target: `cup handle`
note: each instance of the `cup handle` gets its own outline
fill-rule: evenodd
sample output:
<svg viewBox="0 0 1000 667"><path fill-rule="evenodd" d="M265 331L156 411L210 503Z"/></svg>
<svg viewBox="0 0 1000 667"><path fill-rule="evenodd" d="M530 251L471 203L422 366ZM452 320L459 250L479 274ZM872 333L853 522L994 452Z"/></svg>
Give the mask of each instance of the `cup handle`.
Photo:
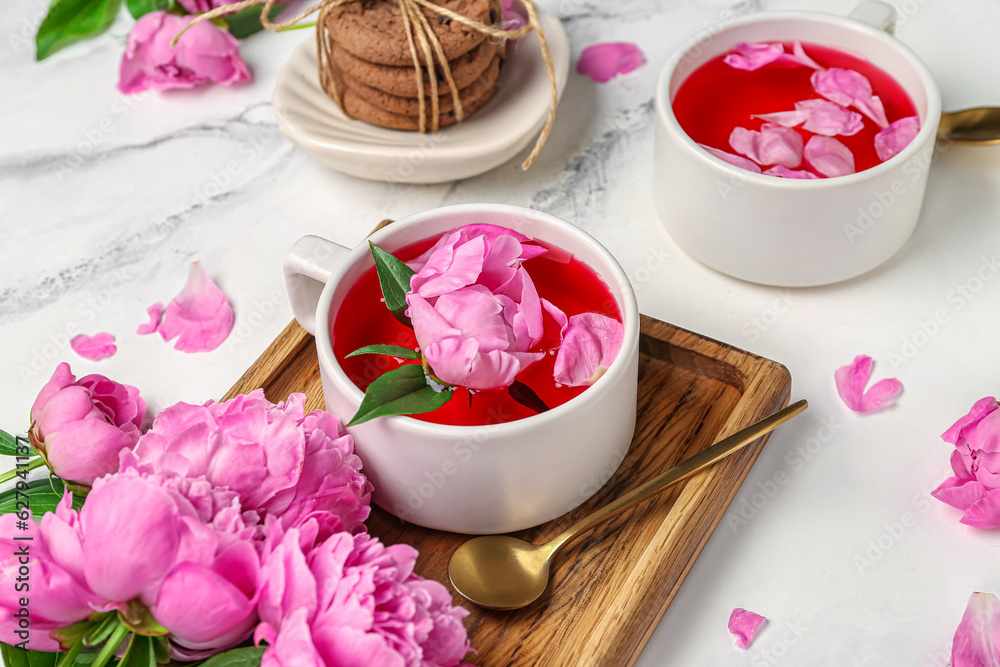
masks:
<svg viewBox="0 0 1000 667"><path fill-rule="evenodd" d="M892 35L895 31L897 15L895 7L889 3L878 0L862 0L847 17L869 25Z"/></svg>
<svg viewBox="0 0 1000 667"><path fill-rule="evenodd" d="M307 235L298 240L286 254L283 261L283 269L287 293L295 319L309 334L316 335L316 311L321 293L333 272L349 253L350 249L317 236Z"/></svg>

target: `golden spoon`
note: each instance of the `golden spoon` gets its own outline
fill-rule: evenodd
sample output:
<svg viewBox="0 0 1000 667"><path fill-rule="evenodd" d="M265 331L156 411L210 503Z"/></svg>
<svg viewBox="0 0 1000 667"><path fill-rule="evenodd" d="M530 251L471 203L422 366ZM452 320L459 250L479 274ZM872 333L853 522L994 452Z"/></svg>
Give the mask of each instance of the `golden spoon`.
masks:
<svg viewBox="0 0 1000 667"><path fill-rule="evenodd" d="M941 120L938 129L938 138L953 143L969 145L988 145L1000 143L1000 107L980 107L948 112L942 112Z"/></svg>
<svg viewBox="0 0 1000 667"><path fill-rule="evenodd" d="M801 400L716 443L577 522L548 543L537 546L509 536L498 535L477 537L462 544L452 555L448 568L450 580L458 592L473 603L486 608L506 610L521 608L533 602L543 594L548 584L550 563L558 551L568 543L597 524L622 512L679 482L749 444L806 409L808 405L805 400Z"/></svg>

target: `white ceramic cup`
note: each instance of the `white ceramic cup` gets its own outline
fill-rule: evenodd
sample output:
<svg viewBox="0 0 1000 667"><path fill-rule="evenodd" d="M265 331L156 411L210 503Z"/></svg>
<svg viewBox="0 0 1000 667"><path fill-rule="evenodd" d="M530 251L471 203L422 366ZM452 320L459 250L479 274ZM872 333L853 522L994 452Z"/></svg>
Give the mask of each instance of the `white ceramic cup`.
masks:
<svg viewBox="0 0 1000 667"><path fill-rule="evenodd" d="M929 70L910 49L884 30L892 25L891 5L865 1L847 18L812 12L766 12L732 22L679 51L665 64L657 84L653 197L661 222L678 245L699 261L719 271L744 280L778 286L806 286L832 283L860 275L884 263L906 243L918 221L941 113L940 92ZM834 47L867 59L891 75L911 97L920 117L921 129L911 144L886 162L855 174L828 179L802 180L766 176L743 170L705 152L683 131L672 110L672 101L682 83L698 67L741 42L796 41ZM720 103L725 103L725 91L720 91Z"/></svg>
<svg viewBox="0 0 1000 667"><path fill-rule="evenodd" d="M571 252L599 274L611 291L623 316L625 335L621 351L606 373L577 397L546 412L520 420L481 426L454 426L431 423L404 416L380 417L350 428L365 473L374 485L374 503L398 517L425 527L471 534L501 533L532 527L566 513L594 494L619 466L629 447L635 425L638 366L639 315L635 297L627 276L611 254L593 238L572 224L536 210L500 204L469 204L432 209L400 220L373 234L370 240L389 252L466 224L485 223L506 227ZM356 412L364 394L347 376L333 356L332 325L346 292L373 263L367 241L352 250L314 236L305 236L292 247L283 261L286 283L295 318L315 337L326 407L346 423Z"/></svg>

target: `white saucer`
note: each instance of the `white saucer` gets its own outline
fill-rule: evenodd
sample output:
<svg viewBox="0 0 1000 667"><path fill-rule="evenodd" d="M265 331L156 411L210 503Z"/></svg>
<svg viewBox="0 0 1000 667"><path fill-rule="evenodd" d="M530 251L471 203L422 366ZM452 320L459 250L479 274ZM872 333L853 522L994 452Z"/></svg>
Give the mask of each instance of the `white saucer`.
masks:
<svg viewBox="0 0 1000 667"><path fill-rule="evenodd" d="M341 110L319 87L315 38L311 37L296 48L279 74L273 98L273 105L279 127L291 142L326 166L360 178L407 183L436 183L471 177L505 163L534 141L548 114L550 92L547 74L536 34L532 32L508 46L508 57L501 72L496 93L487 105L467 120L433 133L410 132L385 129L347 118ZM558 18L538 9L538 17L546 36L555 68L558 94L562 94L568 77L570 54L567 36Z"/></svg>

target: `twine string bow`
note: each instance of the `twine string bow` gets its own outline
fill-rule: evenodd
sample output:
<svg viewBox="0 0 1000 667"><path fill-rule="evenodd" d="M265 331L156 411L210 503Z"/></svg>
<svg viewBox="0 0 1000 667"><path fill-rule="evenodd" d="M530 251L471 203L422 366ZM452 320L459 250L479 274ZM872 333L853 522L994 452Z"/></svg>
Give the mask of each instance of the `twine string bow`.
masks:
<svg viewBox="0 0 1000 667"><path fill-rule="evenodd" d="M395 0L399 7L414 68L419 108L419 132L426 132L429 114L431 131L439 130L440 110L438 78L435 74L435 63L439 67L450 92L457 121L464 120L464 111L457 87L442 45L422 9L428 9L440 16L460 23L491 38L502 40L519 38L533 31L537 32L541 53L547 69L550 92L548 116L532 151L521 165L522 169L528 169L546 142L554 122L557 100L557 90L554 66L549 48L532 0L521 0L528 16L527 24L515 30L506 30L481 23L428 0ZM242 0L201 13L173 38L171 45L175 46L180 37L196 23L262 5L261 22L264 28L274 30L287 28L318 11L317 29L318 77L323 90L343 109L341 94L331 73L333 43L326 26L326 20L336 7L361 0L323 0L287 21L273 23L268 19L272 9L278 0ZM425 93L424 71L421 65L420 53L428 65L429 95Z"/></svg>

